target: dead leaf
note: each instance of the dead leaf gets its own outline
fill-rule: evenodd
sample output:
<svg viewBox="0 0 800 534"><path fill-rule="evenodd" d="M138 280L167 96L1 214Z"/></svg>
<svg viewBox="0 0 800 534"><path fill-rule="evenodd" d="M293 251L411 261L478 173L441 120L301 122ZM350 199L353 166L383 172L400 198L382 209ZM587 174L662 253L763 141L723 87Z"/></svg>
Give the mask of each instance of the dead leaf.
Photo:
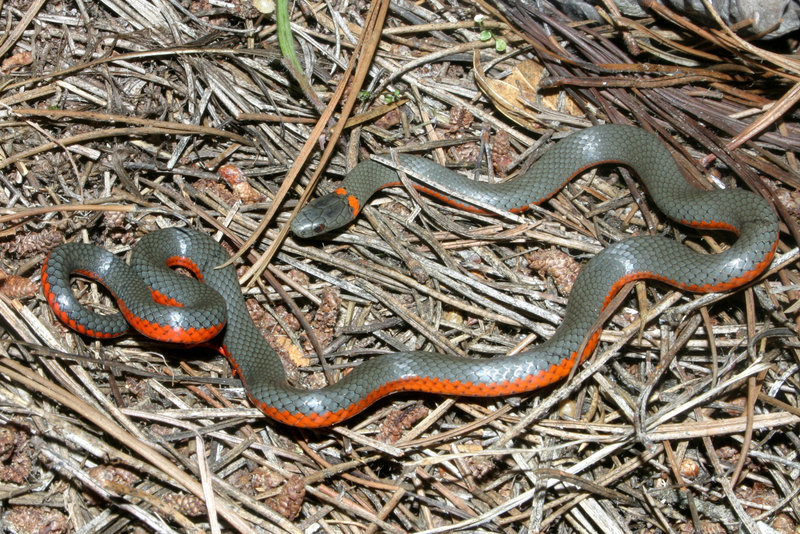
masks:
<svg viewBox="0 0 800 534"><path fill-rule="evenodd" d="M21 66L29 65L34 61L31 53L27 51L10 56L4 60L0 69L4 73L8 73Z"/></svg>
<svg viewBox="0 0 800 534"><path fill-rule="evenodd" d="M298 367L305 367L310 365L310 359L305 355L301 349L296 346L288 336L274 336L271 340L274 344L285 351L292 362Z"/></svg>
<svg viewBox="0 0 800 534"><path fill-rule="evenodd" d="M584 116L579 107L571 97L565 95L565 103L563 109L559 109L559 101L560 95L558 91L549 91L540 95L538 91L539 83L544 74L544 67L533 60L522 61L513 68L511 74L501 80L497 80L486 77L481 65L479 55L477 53L474 59L474 75L478 86L492 102L498 110L514 122L528 129L535 129L541 127L539 120L541 113L531 107L531 103L538 103L556 113L563 113L578 117Z"/></svg>

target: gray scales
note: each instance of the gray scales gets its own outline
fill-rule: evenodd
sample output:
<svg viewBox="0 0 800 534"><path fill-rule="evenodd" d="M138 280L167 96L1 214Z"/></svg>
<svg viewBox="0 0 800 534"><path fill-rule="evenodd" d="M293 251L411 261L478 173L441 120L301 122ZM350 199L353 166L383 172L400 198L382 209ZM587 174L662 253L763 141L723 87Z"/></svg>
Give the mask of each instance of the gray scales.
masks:
<svg viewBox="0 0 800 534"><path fill-rule="evenodd" d="M155 276L156 280L144 279L144 284L160 283L166 292L171 284L159 280L165 274L149 265L153 247L175 256L176 251L194 260L207 286L217 290L227 304L227 325L221 339L255 403L270 416L295 426L326 426L351 416L391 390L428 391L432 381L446 384L444 391L468 395L490 395L518 393L535 389L564 376L608 299L621 280L647 278L665 280L680 287L703 291L718 290L754 278L772 256L778 233L778 220L771 206L756 194L742 190L700 191L685 181L670 153L655 136L631 126L608 125L589 128L565 138L543 156L524 176L493 186L471 181L426 159L404 155L399 161L444 184L506 210L549 197L574 175L600 162L617 162L631 167L643 182L654 202L672 219L693 224L723 226L738 232L738 238L727 251L717 254L700 254L668 238L649 236L635 237L612 244L586 264L574 285L564 320L550 339L516 356L479 360L422 352L395 353L376 357L361 364L335 384L311 392L290 386L279 358L262 337L247 312L233 267L217 270L213 268L228 260L228 254L211 238L199 232L183 229L167 229L148 234L134 250L132 264L142 277ZM374 161L364 161L347 176L341 186L359 193L361 205L384 182L397 182L396 172ZM314 221L314 215L331 216L317 206L330 200L316 200L303 210L291 228L301 235L313 235L298 228L299 222L329 231L352 220L338 221ZM78 312L77 320L99 321L85 317L91 311ZM123 287L111 290L126 301ZM138 261L140 248L149 258ZM182 295L169 295L180 301Z"/></svg>

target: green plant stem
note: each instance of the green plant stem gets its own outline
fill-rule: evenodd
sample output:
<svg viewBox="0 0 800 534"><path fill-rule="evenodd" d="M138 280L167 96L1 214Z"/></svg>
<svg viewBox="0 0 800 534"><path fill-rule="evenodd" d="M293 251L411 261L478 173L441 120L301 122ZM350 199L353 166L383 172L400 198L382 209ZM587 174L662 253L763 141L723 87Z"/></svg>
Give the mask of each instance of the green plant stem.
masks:
<svg viewBox="0 0 800 534"><path fill-rule="evenodd" d="M290 61L298 74L302 76L304 72L296 54L289 16L289 0L277 0L276 5L276 20L278 39L280 49L284 57Z"/></svg>

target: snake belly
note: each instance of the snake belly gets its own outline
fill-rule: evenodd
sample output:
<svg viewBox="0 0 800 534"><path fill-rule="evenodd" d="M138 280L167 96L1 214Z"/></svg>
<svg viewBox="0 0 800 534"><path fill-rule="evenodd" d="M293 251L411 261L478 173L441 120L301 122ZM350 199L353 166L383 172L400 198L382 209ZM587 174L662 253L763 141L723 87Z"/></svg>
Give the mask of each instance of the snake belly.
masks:
<svg viewBox="0 0 800 534"><path fill-rule="evenodd" d="M687 183L666 147L654 136L633 126L607 125L589 128L561 140L521 177L494 186L469 180L428 160L401 154L398 162L463 195L513 212L546 200L574 176L599 163L622 163L635 171L660 209L671 218L688 226L734 231L739 237L725 252L702 255L672 240L654 236L633 237L609 246L584 266L572 290L564 320L550 339L515 356L489 359L472 359L418 351L387 354L367 360L334 384L318 390L304 390L289 385L280 359L261 335L248 314L234 268L214 269L230 257L220 245L203 233L185 229L165 229L146 235L133 251L130 266L104 250L73 242L52 251L42 269L43 290L59 319L83 333L103 337L119 334L126 322L153 339L180 340L183 331L191 332L188 342L196 343L222 329L220 344L254 404L272 419L297 427L321 427L340 423L391 392L411 391L470 396L499 396L530 391L556 382L593 351L600 336L595 321L619 289L629 281L652 278L694 292L728 291L752 280L771 262L777 244L778 220L771 206L757 194L741 190L700 191ZM291 223L296 235L306 237L337 228L351 221L374 191L399 182L396 171L369 159L357 165L334 194L312 201ZM99 315L83 307L73 296L68 278L76 272L105 284L117 300L123 317ZM179 265L190 268L202 282L175 274L169 267Z"/></svg>

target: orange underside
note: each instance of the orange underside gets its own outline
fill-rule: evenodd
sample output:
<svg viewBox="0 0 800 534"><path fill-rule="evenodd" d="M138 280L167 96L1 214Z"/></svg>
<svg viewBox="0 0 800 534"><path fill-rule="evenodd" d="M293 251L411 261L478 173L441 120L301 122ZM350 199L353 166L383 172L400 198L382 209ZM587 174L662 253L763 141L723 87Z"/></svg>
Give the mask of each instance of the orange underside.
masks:
<svg viewBox="0 0 800 534"><path fill-rule="evenodd" d="M568 376L576 362L576 353L572 353L568 358L535 375L531 375L511 381L489 384L465 382L444 378L416 377L388 382L378 386L362 399L339 411L306 414L283 411L273 406L268 405L248 392L251 401L266 415L279 422L296 427L315 428L331 426L339 423L359 413L378 400L392 393L404 391L411 391L458 396L491 397L525 393L551 385ZM680 284L652 273L643 272L622 278L615 283L607 294L603 305L604 309L622 287L629 282L641 279L650 279L662 281L677 287L696 292L724 291L738 287L753 280L757 276L771 263L777 246L777 240L771 250L757 266L743 276L714 286L706 285ZM599 341L601 331L599 328L590 335L579 361L583 362L595 349ZM235 374L246 383L234 356L223 347L222 352L230 361Z"/></svg>
<svg viewBox="0 0 800 534"><path fill-rule="evenodd" d="M568 375L574 363L574 353L573 358L540 373L509 382L490 384L478 384L448 380L443 378L424 378L418 377L388 382L371 391L368 395L346 408L336 412L304 414L281 411L250 395L251 401L265 414L275 420L288 425L305 428L328 427L339 423L359 413L378 400L394 392L410 391L459 396L484 397L494 397L528 392L554 383Z"/></svg>
<svg viewBox="0 0 800 534"><path fill-rule="evenodd" d="M600 328L591 333L580 359L575 352L557 364L536 374L500 383L484 384L458 381L442 377L417 377L393 381L379 385L364 398L340 411L308 414L292 413L268 405L248 393L252 401L263 413L279 422L298 427L313 428L334 425L357 414L381 398L395 392L406 391L416 391L459 396L489 397L523 393L551 385L567 376L577 360L584 361L594 350L600 338ZM777 246L777 239L770 251L756 267L742 276L716 285L700 285L679 283L651 273L641 272L620 279L610 288L603 305L604 309L617 292L628 282L641 279L658 280L683 289L695 292L707 292L731 290L751 281L771 263ZM195 344L204 342L216 336L224 325L207 328L184 330L150 323L132 314L121 300L116 299L125 318L141 333L153 339L173 342ZM115 336L90 331L83 326L68 318L58 305L47 278L45 261L42 273L42 286L48 302L60 320L80 333L95 337L106 338ZM193 272L198 278L202 279L195 264L190 259L177 257L170 260L170 266L182 266ZM473 207L464 205L427 188L417 187L425 192L450 204L467 210L476 211ZM729 226L721 223L702 221L690 223L696 227L732 230ZM229 360L235 373L246 383L235 357L222 346L221 351ZM154 294L154 298L162 303L179 304L163 295ZM350 205L357 214L358 202L351 196ZM92 272L80 272L85 276L97 280ZM347 194L342 188L336 193ZM525 210L524 206L517 211Z"/></svg>
<svg viewBox="0 0 800 534"><path fill-rule="evenodd" d="M44 295L49 305L58 319L65 324L74 330L84 335L101 339L109 339L123 335L126 332L114 333L105 333L92 330L72 319L61 308L57 301L56 296L52 291L46 270L47 266L48 256L43 264L41 275L41 282ZM88 272L79 273L91 279L97 279L95 274Z"/></svg>
<svg viewBox="0 0 800 534"><path fill-rule="evenodd" d="M385 383L372 390L368 395L344 409L334 412L313 413L309 414L293 413L269 405L248 392L249 397L255 406L272 419L291 426L306 428L317 428L335 425L359 413L372 404L384 397L396 392L410 391L457 396L482 397L497 397L528 392L551 385L568 376L575 363L575 352L570 357L535 375L530 375L516 380L499 383L482 383L462 382L444 378L414 377ZM235 357L229 353L225 347L221 347L220 352L230 361L234 374L246 383ZM581 361L591 354L598 343L600 333L598 329L588 342Z"/></svg>
<svg viewBox="0 0 800 534"><path fill-rule="evenodd" d="M192 345L209 341L219 334L225 326L224 323L206 328L194 328L184 329L174 326L158 324L147 321L142 318L132 314L123 301L119 300L117 302L121 312L134 329L143 335L151 339L159 341Z"/></svg>
<svg viewBox="0 0 800 534"><path fill-rule="evenodd" d="M192 345L209 341L218 335L224 327L224 323L206 328L199 328L181 329L177 327L152 323L133 314L122 300L114 296L121 312L130 325L137 331L148 338L160 341ZM51 288L46 270L47 266L46 259L42 269L42 284L43 292L49 305L60 321L81 334L100 339L107 339L121 336L126 332L112 333L99 332L91 329L71 318L61 308ZM198 279L202 280L202 276L195 263L187 258L175 257L168 260L167 265L171 267L179 266L184 267L191 271ZM158 292L151 289L151 294L155 303L171 306L181 307L182 304ZM103 284L103 280L90 270L77 270L73 273Z"/></svg>
<svg viewBox="0 0 800 534"><path fill-rule="evenodd" d="M203 275L195 261L187 257L181 256L174 256L167 259L166 264L169 268L183 267L192 273L194 277L203 282Z"/></svg>

